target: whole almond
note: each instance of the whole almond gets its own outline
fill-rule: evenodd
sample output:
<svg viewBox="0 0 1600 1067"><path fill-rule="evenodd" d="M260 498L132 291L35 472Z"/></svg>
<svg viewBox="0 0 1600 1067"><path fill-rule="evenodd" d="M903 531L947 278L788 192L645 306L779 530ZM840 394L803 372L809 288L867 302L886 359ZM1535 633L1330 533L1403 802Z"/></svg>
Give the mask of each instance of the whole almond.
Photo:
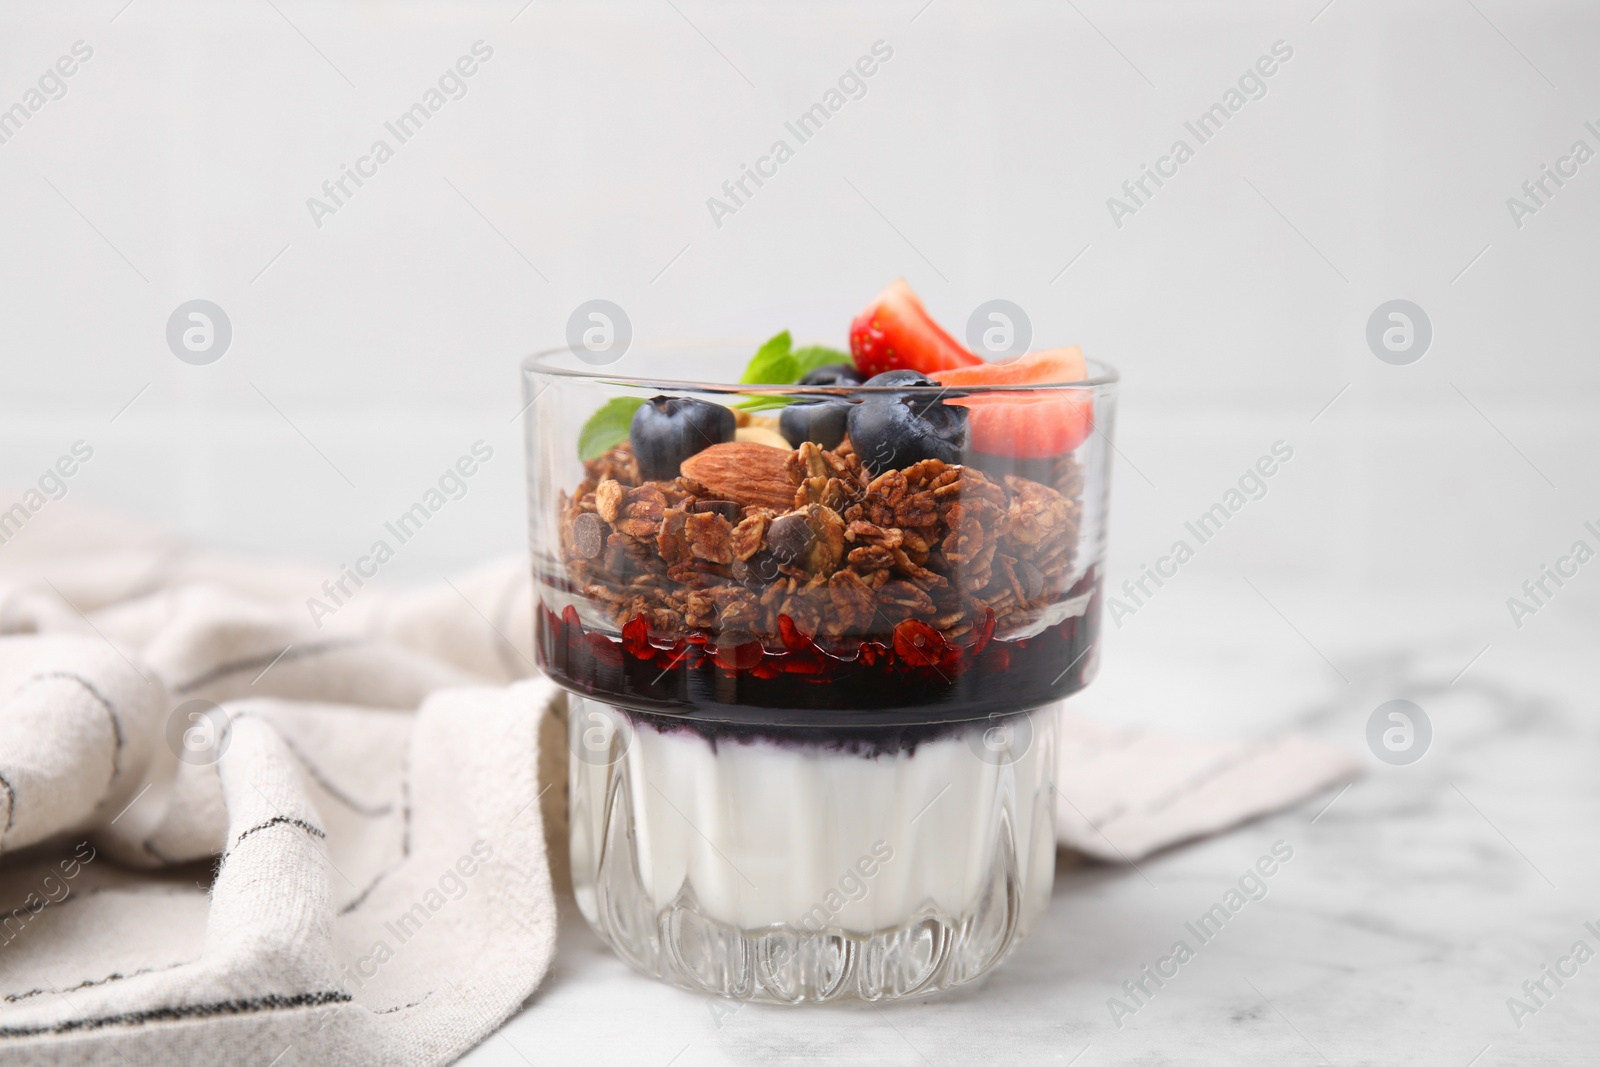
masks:
<svg viewBox="0 0 1600 1067"><path fill-rule="evenodd" d="M680 467L683 476L704 487L715 497L734 501L743 506L762 506L781 512L789 510L794 504L795 486L787 470L789 450L753 442L733 441L714 445L685 460Z"/></svg>

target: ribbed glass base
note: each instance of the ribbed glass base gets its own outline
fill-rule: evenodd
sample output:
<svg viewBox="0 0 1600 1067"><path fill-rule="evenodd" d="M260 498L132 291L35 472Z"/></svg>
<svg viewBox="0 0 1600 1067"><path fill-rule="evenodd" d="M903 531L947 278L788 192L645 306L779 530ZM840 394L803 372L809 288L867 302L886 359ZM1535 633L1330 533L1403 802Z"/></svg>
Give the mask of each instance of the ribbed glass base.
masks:
<svg viewBox="0 0 1600 1067"><path fill-rule="evenodd" d="M572 698L572 869L578 904L592 927L631 966L678 986L725 997L773 1003L810 1003L922 996L973 981L997 965L1030 930L1048 901L1054 869L1054 835L1050 789L1055 717L1050 710L973 724L908 751L845 751L834 745L712 740L689 729L660 730L613 707Z"/></svg>

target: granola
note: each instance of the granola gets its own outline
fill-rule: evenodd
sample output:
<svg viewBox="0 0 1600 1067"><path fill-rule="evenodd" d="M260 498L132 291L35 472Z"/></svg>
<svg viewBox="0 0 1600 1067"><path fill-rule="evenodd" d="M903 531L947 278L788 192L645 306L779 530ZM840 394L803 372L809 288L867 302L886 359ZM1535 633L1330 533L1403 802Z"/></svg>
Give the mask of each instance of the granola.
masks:
<svg viewBox="0 0 1600 1067"><path fill-rule="evenodd" d="M620 626L642 617L653 631L670 637L689 631L748 634L769 648L783 644L783 623L813 639L869 638L916 646L901 653L915 660L920 641L955 643L972 634L1022 629L1070 588L1082 512L1082 470L1070 455L1056 461L1051 486L1010 474L995 478L975 468L928 459L871 477L846 441L832 452L807 441L779 464L764 466L757 493L741 487L742 502L725 499L691 476L644 482L627 443L586 463L586 479L563 500L562 551L573 586Z"/></svg>

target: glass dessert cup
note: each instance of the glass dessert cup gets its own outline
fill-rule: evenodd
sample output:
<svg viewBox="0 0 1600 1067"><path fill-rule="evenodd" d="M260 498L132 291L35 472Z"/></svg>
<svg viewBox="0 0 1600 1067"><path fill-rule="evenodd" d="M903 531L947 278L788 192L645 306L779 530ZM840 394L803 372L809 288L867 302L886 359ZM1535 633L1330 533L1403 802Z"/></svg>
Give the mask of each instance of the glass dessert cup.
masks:
<svg viewBox="0 0 1600 1067"><path fill-rule="evenodd" d="M788 1003L918 997L973 981L997 965L1032 929L1048 904L1054 869L1054 704L1087 684L1094 672L1116 373L1098 363L1081 382L1018 386L733 385L752 346L704 345L630 354L630 366L671 367L691 380L667 380L588 366L563 348L525 361L536 648L540 667L569 692L571 862L576 899L589 924L630 966L686 988L733 998ZM942 404L978 417L985 405L1044 430L1035 437L1071 446L1045 455L982 453L972 444L1009 438L958 427L940 442L887 447L854 412L868 404L899 404L943 424ZM778 435L783 404L845 404L870 452L824 429L795 447ZM733 408L734 420L669 421L665 439L639 430L638 402L665 395ZM604 410L636 415L631 441L604 427ZM1056 417L1083 425L1064 437L1046 424ZM1048 451L1022 442L1009 452Z"/></svg>

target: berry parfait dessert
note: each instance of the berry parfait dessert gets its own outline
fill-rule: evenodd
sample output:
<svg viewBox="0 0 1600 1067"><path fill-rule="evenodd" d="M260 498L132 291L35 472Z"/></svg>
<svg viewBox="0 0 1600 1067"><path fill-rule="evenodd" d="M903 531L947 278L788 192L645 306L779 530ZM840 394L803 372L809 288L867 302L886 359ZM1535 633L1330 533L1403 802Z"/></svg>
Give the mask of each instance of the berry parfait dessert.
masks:
<svg viewBox="0 0 1600 1067"><path fill-rule="evenodd" d="M639 350L608 366L575 345L525 361L537 663L569 693L571 858L575 896L589 924L632 967L690 989L741 999L789 1003L917 997L969 982L996 966L1034 926L1048 902L1054 872L1054 704L1086 684L1095 668L1116 372L1072 347L1035 351L1001 364L980 360L935 323L905 282L894 283L851 323L848 350L795 345L786 331L758 346L709 344Z"/></svg>

